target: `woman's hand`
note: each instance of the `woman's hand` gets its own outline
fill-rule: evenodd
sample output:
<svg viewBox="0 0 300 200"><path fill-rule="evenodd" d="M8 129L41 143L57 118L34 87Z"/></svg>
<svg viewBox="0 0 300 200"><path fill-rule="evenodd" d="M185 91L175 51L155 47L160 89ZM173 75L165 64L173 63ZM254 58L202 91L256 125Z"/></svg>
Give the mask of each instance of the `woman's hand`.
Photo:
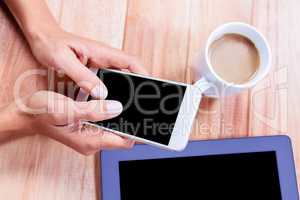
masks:
<svg viewBox="0 0 300 200"><path fill-rule="evenodd" d="M44 0L4 0L11 11L24 34L36 59L44 66L65 73L83 89L97 99L105 99L108 92L106 88L99 78L91 71L87 67L103 68L108 67L131 71L137 73L147 74L141 64L136 58L121 51L92 40L80 37L67 32L61 29L50 12ZM37 93L25 100L25 106L20 110L16 103L14 103L0 112L0 118L5 120L0 121L0 140L12 135L11 133L19 135L25 132L32 134L38 133L43 134L71 147L76 150L84 154L91 154L103 148L131 147L133 142L108 132L99 129L86 127L82 131L80 128L80 121L99 121L117 116L122 110L122 105L115 101L96 100L87 102L77 102L67 97L53 92L42 91Z"/></svg>
<svg viewBox="0 0 300 200"><path fill-rule="evenodd" d="M5 130L0 130L0 139L6 139L2 133L17 132L19 136L23 134L42 134L58 141L85 155L90 155L102 149L125 148L129 148L133 146L134 142L104 130L90 126L86 126L82 127L81 121L100 121L115 117L122 112L122 105L118 101L102 100L94 100L87 102L77 102L60 94L48 91L40 91L29 97L22 100L22 105L20 102L9 106L0 113L1 119L7 119L7 122L0 122L2 129L5 128Z"/></svg>
<svg viewBox="0 0 300 200"><path fill-rule="evenodd" d="M61 71L65 73L73 80L77 83L77 85L96 98L104 99L107 95L107 90L105 86L95 74L89 70L86 66L97 68L104 68L111 67L123 70L131 71L137 73L145 74L147 73L143 68L141 63L138 59L119 50L107 46L98 42L77 36L66 32L60 29L56 29L55 31L40 33L28 40L31 47L33 54L40 63L49 68L53 68L57 71Z"/></svg>
<svg viewBox="0 0 300 200"><path fill-rule="evenodd" d="M101 43L74 35L61 29L54 18L51 14L44 0L4 0L15 17L23 32L31 48L33 54L38 61L46 67L53 68L58 71L63 72L76 82L78 86L79 86L94 97L103 99L107 96L107 91L104 85L96 75L89 70L86 66L101 68L110 67L132 71L132 72L145 74L146 72L138 59L119 50L105 45Z"/></svg>

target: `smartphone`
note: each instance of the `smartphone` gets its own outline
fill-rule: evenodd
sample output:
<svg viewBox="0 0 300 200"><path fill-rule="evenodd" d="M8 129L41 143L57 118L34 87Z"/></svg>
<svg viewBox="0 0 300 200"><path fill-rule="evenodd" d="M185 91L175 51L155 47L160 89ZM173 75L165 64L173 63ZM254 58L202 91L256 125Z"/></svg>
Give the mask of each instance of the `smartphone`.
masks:
<svg viewBox="0 0 300 200"><path fill-rule="evenodd" d="M202 97L202 93L196 86L177 82L164 80L136 74L115 70L102 69L97 71L97 76L101 79L108 89L108 95L106 99L111 100L116 100L122 103L123 107L123 112L118 116L112 119L96 122L85 122L91 125L96 126L101 128L131 139L165 149L179 151L183 150L187 145L193 122L195 117ZM78 96L77 100L92 100L91 96L86 94L81 90Z"/></svg>

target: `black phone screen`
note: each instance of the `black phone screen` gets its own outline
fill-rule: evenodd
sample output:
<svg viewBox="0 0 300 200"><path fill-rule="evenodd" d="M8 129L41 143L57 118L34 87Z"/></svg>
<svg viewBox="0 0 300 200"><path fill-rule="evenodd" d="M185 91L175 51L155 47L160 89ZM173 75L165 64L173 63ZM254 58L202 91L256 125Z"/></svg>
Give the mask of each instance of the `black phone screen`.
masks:
<svg viewBox="0 0 300 200"><path fill-rule="evenodd" d="M276 152L271 151L269 152L263 152L201 156L145 160L119 161L120 191L122 200L136 200L143 199L148 200L157 199L178 199L197 200L201 199L206 200L281 200L281 194L276 155Z"/></svg>
<svg viewBox="0 0 300 200"><path fill-rule="evenodd" d="M122 73L120 73L108 70L99 70L97 75L101 79L108 89L108 93L107 100L116 100L121 102L123 106L123 112L118 116L114 118L96 123L97 125L108 128L113 130L132 135L145 139L160 143L168 146L171 136L184 96L186 90L186 86L177 84L160 81Z"/></svg>

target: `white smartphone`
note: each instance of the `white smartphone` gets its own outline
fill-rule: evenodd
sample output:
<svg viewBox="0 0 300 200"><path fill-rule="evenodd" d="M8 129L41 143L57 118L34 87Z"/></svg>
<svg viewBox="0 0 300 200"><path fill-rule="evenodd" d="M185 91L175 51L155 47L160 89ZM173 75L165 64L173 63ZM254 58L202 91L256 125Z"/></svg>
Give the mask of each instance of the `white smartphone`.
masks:
<svg viewBox="0 0 300 200"><path fill-rule="evenodd" d="M90 125L99 127L120 135L143 143L170 150L180 151L184 149L188 142L191 130L202 96L200 89L193 85L159 79L150 77L116 70L101 69L96 71L97 75L103 82L106 86L108 90L108 95L106 99L111 100L116 100L121 102L123 106L123 112L118 116L112 119L96 122L84 122ZM82 101L86 100L89 101L92 97L81 90L76 99Z"/></svg>

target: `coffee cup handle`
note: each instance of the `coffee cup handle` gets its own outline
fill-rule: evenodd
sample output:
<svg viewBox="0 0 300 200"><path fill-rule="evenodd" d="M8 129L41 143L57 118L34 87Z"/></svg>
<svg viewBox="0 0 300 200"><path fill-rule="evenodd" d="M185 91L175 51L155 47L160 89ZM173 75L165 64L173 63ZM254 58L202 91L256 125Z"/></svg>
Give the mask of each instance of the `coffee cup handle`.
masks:
<svg viewBox="0 0 300 200"><path fill-rule="evenodd" d="M219 97L218 90L214 84L210 82L204 77L202 77L202 78L194 83L194 86L198 88L204 96L212 98L217 98Z"/></svg>

